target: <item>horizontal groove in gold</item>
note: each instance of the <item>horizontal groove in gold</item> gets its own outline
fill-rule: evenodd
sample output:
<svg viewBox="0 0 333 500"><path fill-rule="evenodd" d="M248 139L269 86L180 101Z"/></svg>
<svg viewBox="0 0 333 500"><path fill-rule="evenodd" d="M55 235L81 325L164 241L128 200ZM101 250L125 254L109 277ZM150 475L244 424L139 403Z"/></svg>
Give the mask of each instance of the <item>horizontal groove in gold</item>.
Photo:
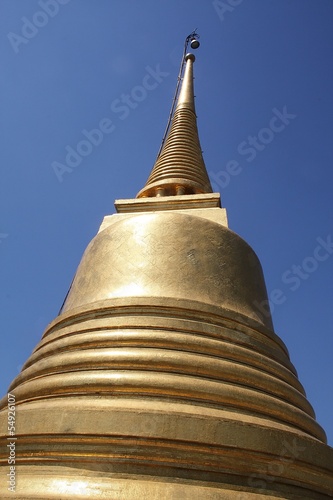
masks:
<svg viewBox="0 0 333 500"><path fill-rule="evenodd" d="M111 462L119 458L133 462L141 460L146 460L151 463L158 462L167 465L166 461L174 463L181 467L191 464L193 468L212 470L238 470L247 465L248 470L251 471L251 467L248 461L252 460L253 470L266 461L273 462L280 457L273 452L269 454L252 450L244 450L241 463L239 463L239 453L236 447L212 445L208 446L201 443L186 441L146 437L142 438L136 436L132 437L112 435L107 436L98 436L86 434L81 436L69 434L65 436L49 436L47 445L45 441L45 434L37 435L32 439L27 436L20 436L21 444L18 464L23 462L30 456L38 458L43 456L54 460L67 457L76 460L89 461L95 454L96 460L107 459ZM316 469L308 463L303 462L301 467L316 478ZM291 467L285 471L284 476L291 478L296 475ZM133 450L129 455L128 449ZM187 453L191 454L190 461Z"/></svg>
<svg viewBox="0 0 333 500"><path fill-rule="evenodd" d="M304 396L288 384L263 372L233 361L221 360L214 357L187 353L176 353L168 349L126 348L110 349L93 347L95 349L87 349L77 352L66 352L53 355L34 363L31 367L24 370L15 380L15 385L10 386L13 391L16 386L27 381L46 375L75 371L88 370L147 370L147 377L153 377L151 372L174 373L219 380L225 382L230 382L243 386L264 391L272 396L277 396L306 412L311 416L315 416L311 406L307 401Z"/></svg>
<svg viewBox="0 0 333 500"><path fill-rule="evenodd" d="M149 328L164 329L188 332L192 332L217 338L223 338L223 335L229 335L237 343L246 345L253 341L258 343L254 348L263 353L267 347L271 350L270 355L276 356L278 361L282 363L287 363L288 368L296 372L289 360L288 351L284 343L274 331L242 314L220 307L188 300L174 300L167 297L129 297L97 301L93 306L89 304L64 313L57 317L46 329L41 340L36 349L44 343L49 338L54 338L60 335L62 331L73 331L81 325L94 325L95 329L102 328L106 325L122 328L136 327L140 329L147 327L147 320L149 320Z"/></svg>
<svg viewBox="0 0 333 500"><path fill-rule="evenodd" d="M23 383L14 389L18 400L25 400L62 395L87 394L137 394L163 397L175 397L185 401L191 401L203 404L207 403L236 408L243 408L293 425L320 440L325 441L325 435L319 425L308 414L284 401L259 391L232 384L194 377L152 372L148 377L146 371L122 371L114 372L105 370L88 372L82 371L78 372L62 373L58 375L49 375Z"/></svg>
<svg viewBox="0 0 333 500"><path fill-rule="evenodd" d="M99 461L106 461L110 465L118 463L128 463L134 466L141 463L147 466L155 466L185 468L210 472L222 472L226 474L239 473L243 470L247 470L249 475L257 473L267 464L271 464L272 471L281 458L273 453L269 454L260 453L247 450L243 452L240 458L238 449L227 447L197 445L198 443L156 439L132 439L124 437L111 436L97 439L88 435L80 437L69 435L66 440L56 437L49 440L50 447L45 446L45 435L37 435L34 441L22 437L22 446L18 464L30 463L29 459L65 462L70 461L88 463L92 460ZM305 486L317 486L320 481L317 469L309 464L301 461L294 457L291 466L284 469L282 473L284 480L297 481ZM333 477L330 482L333 487ZM128 449L132 450L130 455Z"/></svg>
<svg viewBox="0 0 333 500"><path fill-rule="evenodd" d="M24 366L24 370L38 361L63 352L81 351L89 349L114 348L133 348L137 347L148 348L161 348L178 351L189 352L194 354L211 355L223 360L227 360L245 364L253 368L257 368L289 384L302 394L305 395L303 387L293 373L282 365L273 360L269 354L264 355L245 347L230 343L230 339L226 341L203 337L196 334L186 334L172 330L148 330L140 329L136 330L126 329L112 331L106 325L104 329L95 330L75 329L72 334L68 332L61 337L57 337L53 340L49 341L35 351Z"/></svg>

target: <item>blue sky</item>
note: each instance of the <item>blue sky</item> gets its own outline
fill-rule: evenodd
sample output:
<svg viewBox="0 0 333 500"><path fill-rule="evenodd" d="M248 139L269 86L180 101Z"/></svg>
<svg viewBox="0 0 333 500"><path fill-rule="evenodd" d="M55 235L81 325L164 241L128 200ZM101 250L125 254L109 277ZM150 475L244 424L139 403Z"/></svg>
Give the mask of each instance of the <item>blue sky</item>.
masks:
<svg viewBox="0 0 333 500"><path fill-rule="evenodd" d="M223 2L172 0L117 0L0 0L1 60L0 87L1 102L0 270L1 393L5 394L8 386L39 340L45 327L57 314L85 248L96 233L104 215L114 213L114 199L133 198L145 183L158 151L165 127L175 87L185 37L197 27L202 45L196 52L195 77L196 103L200 136L205 162L215 190L221 191L223 205L228 211L230 227L251 245L261 260L272 305L275 330L285 343L319 421L328 434L329 443L333 445L332 282L333 261L332 192L333 71L332 64L333 32L333 1L326 0L227 0ZM91 137L90 132L98 127L102 132Z"/></svg>

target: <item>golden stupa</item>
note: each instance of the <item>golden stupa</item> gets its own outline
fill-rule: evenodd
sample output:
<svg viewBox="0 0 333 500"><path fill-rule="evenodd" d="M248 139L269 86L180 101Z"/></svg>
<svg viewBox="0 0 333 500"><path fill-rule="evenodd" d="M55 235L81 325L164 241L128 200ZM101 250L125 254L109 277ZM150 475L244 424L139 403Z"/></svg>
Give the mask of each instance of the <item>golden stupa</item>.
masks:
<svg viewBox="0 0 333 500"><path fill-rule="evenodd" d="M105 217L98 233L86 249L60 315L48 326L40 342L8 390L12 397L1 400L2 460L1 499L120 499L124 500L183 499L263 500L274 499L321 500L333 497L333 453L306 397L284 344L274 332L271 318L262 316L255 305L268 299L259 259L248 244L228 228L225 210L220 207L220 195L212 192L202 155L197 130L193 89L193 54L187 54L182 61L182 83L166 140L145 186L135 199L116 201L117 214ZM7 433L9 402L15 401L15 439ZM9 463L10 445L15 447L15 463L11 472ZM10 479L16 483L10 490Z"/></svg>

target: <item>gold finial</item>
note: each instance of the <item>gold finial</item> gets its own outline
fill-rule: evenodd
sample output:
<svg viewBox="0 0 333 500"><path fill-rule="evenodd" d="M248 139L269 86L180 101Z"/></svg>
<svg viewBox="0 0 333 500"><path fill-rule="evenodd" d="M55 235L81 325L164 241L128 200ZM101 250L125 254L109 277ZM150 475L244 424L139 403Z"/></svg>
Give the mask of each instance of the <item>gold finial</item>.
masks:
<svg viewBox="0 0 333 500"><path fill-rule="evenodd" d="M168 196L187 194L208 193L212 192L211 186L202 155L197 126L194 99L193 72L194 54L186 54L187 45L191 42L191 48L196 48L200 45L197 39L198 35L194 32L187 37L176 91L165 136L162 142L162 146L153 168L144 188L138 193L137 198L145 197ZM180 93L178 97L179 84L184 71Z"/></svg>

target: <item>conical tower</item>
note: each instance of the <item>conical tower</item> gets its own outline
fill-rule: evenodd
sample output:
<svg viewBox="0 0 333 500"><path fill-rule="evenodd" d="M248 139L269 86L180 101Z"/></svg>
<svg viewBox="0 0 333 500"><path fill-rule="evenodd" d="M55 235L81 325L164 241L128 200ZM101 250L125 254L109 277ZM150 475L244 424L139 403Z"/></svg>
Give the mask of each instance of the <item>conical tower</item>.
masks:
<svg viewBox="0 0 333 500"><path fill-rule="evenodd" d="M210 499L257 500L261 499L324 500L333 496L333 453L306 397L284 344L274 332L270 316L263 317L256 305L268 302L260 261L248 244L228 228L225 210L220 207L220 194L212 193L199 144L193 97L193 55L188 55L182 87L168 135L146 184L135 199L115 201L117 213L105 218L98 233L86 249L61 312L47 328L40 342L1 402L2 468L1 499L53 499L96 498L132 500L145 499ZM15 408L15 436L7 433L9 413ZM15 462L10 466L9 458L14 452Z"/></svg>
<svg viewBox="0 0 333 500"><path fill-rule="evenodd" d="M193 70L194 54L185 54L186 69L176 108L172 119L170 131L145 186L139 193L137 197L148 197L177 195L212 192L212 190L202 155L197 126L194 101Z"/></svg>

